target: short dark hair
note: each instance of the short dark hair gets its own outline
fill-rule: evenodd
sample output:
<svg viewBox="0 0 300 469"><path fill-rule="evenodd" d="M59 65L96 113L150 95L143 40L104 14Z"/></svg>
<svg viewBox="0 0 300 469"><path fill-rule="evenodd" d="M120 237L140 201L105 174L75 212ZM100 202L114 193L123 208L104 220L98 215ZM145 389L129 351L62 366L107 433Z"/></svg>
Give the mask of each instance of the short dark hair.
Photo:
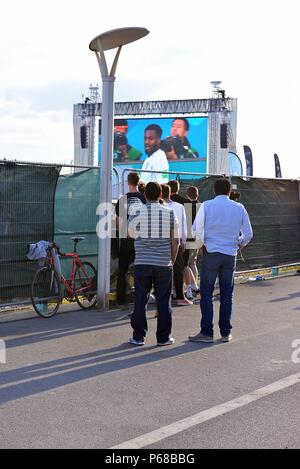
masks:
<svg viewBox="0 0 300 469"><path fill-rule="evenodd" d="M215 182L214 191L217 196L220 195L228 195L231 189L231 184L229 180L225 178L221 178L223 179L219 179Z"/></svg>
<svg viewBox="0 0 300 469"><path fill-rule="evenodd" d="M129 173L127 178L128 182L128 184L135 186L137 186L139 184L140 178L139 174L134 172L130 172L132 173Z"/></svg>
<svg viewBox="0 0 300 469"><path fill-rule="evenodd" d="M198 196L198 188L194 186L190 186L189 188L188 186L187 192L187 196L191 199L196 199Z"/></svg>
<svg viewBox="0 0 300 469"><path fill-rule="evenodd" d="M169 185L171 189L171 193L173 194L174 193L178 193L180 186L179 182L176 180L172 180L168 182L168 186Z"/></svg>
<svg viewBox="0 0 300 469"><path fill-rule="evenodd" d="M169 199L171 194L171 189L169 185L167 184L163 184L162 186L161 184L162 194L163 199Z"/></svg>
<svg viewBox="0 0 300 469"><path fill-rule="evenodd" d="M230 199L235 201L239 199L241 195L241 193L237 191L232 191L230 195Z"/></svg>
<svg viewBox="0 0 300 469"><path fill-rule="evenodd" d="M150 201L158 201L161 196L161 186L156 182L148 182L145 189L145 195L147 200Z"/></svg>
<svg viewBox="0 0 300 469"><path fill-rule="evenodd" d="M158 137L161 138L163 132L160 126L156 124L151 124L146 127L144 132L145 132L149 130L155 131Z"/></svg>
<svg viewBox="0 0 300 469"><path fill-rule="evenodd" d="M177 117L173 119L173 123L176 120L180 120L184 122L186 132L187 131L189 131L190 127L190 125L187 119L188 118L182 117Z"/></svg>

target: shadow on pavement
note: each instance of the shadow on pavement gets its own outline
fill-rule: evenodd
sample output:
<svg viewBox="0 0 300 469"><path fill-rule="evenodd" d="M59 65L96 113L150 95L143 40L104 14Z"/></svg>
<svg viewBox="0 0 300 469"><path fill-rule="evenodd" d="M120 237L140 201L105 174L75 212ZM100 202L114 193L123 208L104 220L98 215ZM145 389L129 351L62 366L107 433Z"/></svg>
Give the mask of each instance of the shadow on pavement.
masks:
<svg viewBox="0 0 300 469"><path fill-rule="evenodd" d="M269 301L271 303L275 303L288 301L293 299L300 298L300 292L297 292L289 294L287 296L279 298L276 298Z"/></svg>
<svg viewBox="0 0 300 469"><path fill-rule="evenodd" d="M187 342L168 348L159 348L155 346L151 346L135 347L127 343L116 346L111 348L90 353L51 361L25 367L1 373L0 378L0 385L4 387L0 391L0 403L5 403L51 390L93 378L97 376L163 360L206 348L216 347L218 345L224 345L217 341L213 344L194 344Z"/></svg>

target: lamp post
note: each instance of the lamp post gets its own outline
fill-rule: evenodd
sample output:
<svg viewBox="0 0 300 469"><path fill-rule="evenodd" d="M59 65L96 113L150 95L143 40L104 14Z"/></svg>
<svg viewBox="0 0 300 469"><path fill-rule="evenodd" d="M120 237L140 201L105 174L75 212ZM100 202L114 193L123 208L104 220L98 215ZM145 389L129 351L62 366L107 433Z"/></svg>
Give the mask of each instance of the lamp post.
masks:
<svg viewBox="0 0 300 469"><path fill-rule="evenodd" d="M107 209L106 216L107 220L111 220L112 186L112 177L113 159L112 155L113 143L114 96L114 87L115 75L119 57L123 46L139 39L147 35L150 32L144 28L131 27L112 30L99 35L91 41L89 48L95 53L99 66L102 79L102 100L101 123L101 158L100 181L100 204L105 204ZM98 234L98 279L97 286L98 308L103 311L109 308L110 276L111 248L111 231L109 227L105 237ZM110 71L109 71L104 51L117 48L116 54Z"/></svg>

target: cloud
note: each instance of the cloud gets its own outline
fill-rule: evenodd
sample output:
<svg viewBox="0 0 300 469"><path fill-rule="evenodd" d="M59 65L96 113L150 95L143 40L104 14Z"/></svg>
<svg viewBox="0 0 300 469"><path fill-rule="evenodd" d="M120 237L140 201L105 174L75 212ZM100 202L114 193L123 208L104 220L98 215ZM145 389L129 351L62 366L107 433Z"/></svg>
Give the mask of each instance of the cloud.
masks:
<svg viewBox="0 0 300 469"><path fill-rule="evenodd" d="M19 105L23 108L26 101L27 107L34 111L70 111L75 101L81 102L82 94L87 88L89 84L87 80L86 82L80 81L53 83L41 86L19 86L17 94L16 93L15 87L7 87L5 93L5 98L10 107Z"/></svg>
<svg viewBox="0 0 300 469"><path fill-rule="evenodd" d="M39 111L31 109L31 102L27 99L19 97L15 99L5 100L0 100L0 158L36 161L60 162L63 159L71 159L73 154L73 139L72 116L72 110L44 111Z"/></svg>
<svg viewBox="0 0 300 469"><path fill-rule="evenodd" d="M130 25L147 27L151 33L142 40L124 47L119 62L115 87L116 101L204 98L210 96L210 80L222 80L228 96L238 97L238 154L243 155L242 145L247 144L253 148L255 166L261 175L273 175L273 152L280 154L284 175L300 175L300 161L298 148L299 66L297 62L299 38L297 0L253 2L247 5L239 0L216 0L212 2L198 0L153 2L150 7L137 0L106 2L104 10L100 0L73 1L71 7L69 0L53 0L49 3L32 0L11 0L2 7L0 36L0 152L39 157L41 150L49 162L73 155L73 127L72 116L73 104L81 101L81 93L88 94L88 84L101 82L97 61L88 46L91 39L102 31Z"/></svg>

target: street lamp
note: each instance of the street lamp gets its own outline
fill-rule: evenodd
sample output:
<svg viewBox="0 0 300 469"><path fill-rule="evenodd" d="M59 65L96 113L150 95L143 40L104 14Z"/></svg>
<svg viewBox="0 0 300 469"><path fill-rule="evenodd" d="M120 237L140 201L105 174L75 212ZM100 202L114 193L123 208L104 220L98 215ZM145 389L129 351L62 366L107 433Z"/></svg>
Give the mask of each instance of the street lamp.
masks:
<svg viewBox="0 0 300 469"><path fill-rule="evenodd" d="M106 204L107 210L107 219L111 220L112 186L112 177L113 159L112 155L113 143L114 96L114 87L115 75L119 57L121 52L122 46L135 41L147 35L150 32L144 28L134 27L111 30L98 36L91 41L89 47L96 55L102 79L102 100L101 123L101 158L100 181L100 204ZM98 279L97 286L98 308L104 311L109 308L110 276L111 246L111 237L109 231L105 237L98 236ZM110 72L108 68L104 51L118 48Z"/></svg>

